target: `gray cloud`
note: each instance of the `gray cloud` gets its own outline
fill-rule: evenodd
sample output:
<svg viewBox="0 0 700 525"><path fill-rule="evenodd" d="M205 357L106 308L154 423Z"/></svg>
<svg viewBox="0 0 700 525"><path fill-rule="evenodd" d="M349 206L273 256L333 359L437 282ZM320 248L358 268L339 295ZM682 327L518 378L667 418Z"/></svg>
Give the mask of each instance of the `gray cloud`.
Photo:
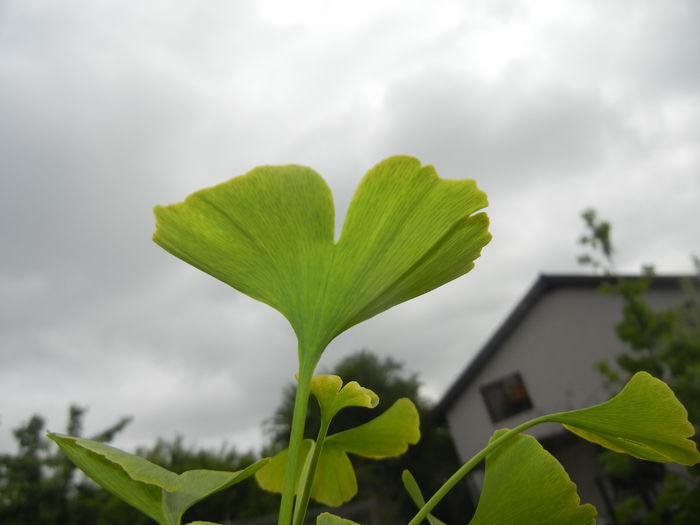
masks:
<svg viewBox="0 0 700 525"><path fill-rule="evenodd" d="M282 316L173 258L151 243L153 205L179 201L192 191L242 173L259 164L300 163L314 167L333 187L339 227L359 177L383 156L408 153L435 165L442 177L473 177L489 193L493 238L471 275L353 328L330 346L321 363L326 368L357 348L366 347L405 361L408 370L420 372L428 394L438 396L541 271L573 271L580 210L592 204L613 221L621 270L633 271L647 261L668 272L689 271L688 253L698 251L700 182L698 78L698 8L695 2L581 4L540 9L536 3L506 1L446 2L427 12L418 2L317 7L301 2L294 12L276 2L146 3L125 7L119 1L82 1L56 7L53 2L23 0L0 4L0 233L0 399L13 400L0 406L0 450L10 446L10 429L35 411L48 415L53 429L60 427L70 401L89 405L88 428L94 430L128 413L136 418L119 443L126 448L178 433L201 443L217 444L225 439L248 447L260 442L260 422L270 415L295 370L294 336Z"/></svg>

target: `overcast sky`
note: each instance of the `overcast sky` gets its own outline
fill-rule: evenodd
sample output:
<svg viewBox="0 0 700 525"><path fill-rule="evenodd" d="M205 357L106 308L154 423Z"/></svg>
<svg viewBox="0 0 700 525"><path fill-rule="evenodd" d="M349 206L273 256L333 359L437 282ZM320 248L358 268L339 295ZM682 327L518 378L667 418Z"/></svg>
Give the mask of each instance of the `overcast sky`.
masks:
<svg viewBox="0 0 700 525"><path fill-rule="evenodd" d="M11 431L35 412L47 416L51 430L63 430L69 403L88 406L87 432L94 432L127 414L135 419L115 444L128 449L182 433L191 444L218 446L224 441L246 448L262 444L261 422L272 413L296 368L295 338L282 316L171 256L151 242L153 205L178 202L191 192L244 173L257 165L297 163L311 166L326 178L334 193L339 224L360 176L379 160L398 153L416 156L447 178L472 178L489 194L493 239L470 274L425 296L395 308L343 334L327 350L320 367L326 368L363 346L401 361L424 380L424 394L437 399L542 272L575 272L581 209L591 205L613 223L619 270L632 272L651 262L662 273L690 272L690 253L700 253L700 6L697 0L540 1L504 0L363 1L287 0L214 1L0 0L0 451L12 447Z"/></svg>

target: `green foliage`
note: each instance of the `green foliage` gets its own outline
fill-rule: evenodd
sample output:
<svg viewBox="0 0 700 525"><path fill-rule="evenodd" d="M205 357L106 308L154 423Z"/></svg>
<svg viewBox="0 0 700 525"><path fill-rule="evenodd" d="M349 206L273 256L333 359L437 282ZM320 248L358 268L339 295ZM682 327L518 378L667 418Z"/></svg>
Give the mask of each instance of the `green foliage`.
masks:
<svg viewBox="0 0 700 525"><path fill-rule="evenodd" d="M599 269L608 274L614 271L614 268L612 256L614 252L611 239L611 226L609 222L598 219L597 213L594 209L590 208L583 211L581 215L586 227L586 232L579 239L579 244L590 248L590 250L578 256L578 262L582 265L589 265L595 270ZM600 252L601 260L595 252Z"/></svg>
<svg viewBox="0 0 700 525"><path fill-rule="evenodd" d="M641 499L637 496L633 496L628 498L627 498L619 505L615 509L615 519L618 524L623 525L638 522L639 516L643 513L644 505Z"/></svg>
<svg viewBox="0 0 700 525"><path fill-rule="evenodd" d="M323 421L329 423L335 417L338 412L344 408L353 407L375 408L379 402L379 398L376 393L369 389L361 386L356 381L352 381L343 386L343 381L338 375L318 375L313 377L311 384L311 391L319 405L321 412L321 417Z"/></svg>
<svg viewBox="0 0 700 525"><path fill-rule="evenodd" d="M641 278L632 279L615 276L611 257L613 250L608 226L606 240L609 250L602 252L600 243L594 245L610 263L607 273L611 276L611 282L601 287L601 292L617 296L622 300L622 319L615 328L618 336L630 349L616 357L613 364L605 362L597 364L598 370L613 384L623 384L628 377L642 370L665 380L688 412L688 419L696 425L700 420L700 260L694 258L696 276L680 281L684 299L676 306L661 309L652 307L645 297L655 278L653 267L644 266ZM682 478L667 476L658 498L654 501L650 496L654 491L650 485L656 481L653 476L647 482L643 481L639 471L650 470L639 465L631 465L627 460L629 477L619 481L637 492L636 500L644 503L644 509L640 513L645 524L666 523L689 525L700 522L700 506L691 502L700 501L700 471L697 466L689 468ZM603 459L607 470L614 475L620 473L620 465L625 463L625 459L612 459L608 453ZM589 237L600 237L601 233L592 226L608 223L596 219L592 223L584 217Z"/></svg>
<svg viewBox="0 0 700 525"><path fill-rule="evenodd" d="M356 523L356 522L338 517L329 513L321 513L317 518L317 525L360 525Z"/></svg>
<svg viewBox="0 0 700 525"><path fill-rule="evenodd" d="M419 438L419 416L414 404L406 398L399 398L387 411L365 423L333 435L327 438L327 433L333 419L342 409L355 408L375 408L380 400L374 391L360 386L356 381L352 381L343 387L340 377L333 375L318 375L311 380L311 389L320 409L320 424L316 440L305 440L302 444L299 463L294 481L295 492L298 496L294 519L295 523L302 523L310 497L326 505L336 506L348 501L357 494L357 482L355 473L347 453L377 459L396 456L405 452L408 444L415 444ZM274 456L270 465L255 477L262 487L272 491L284 492L282 481L288 467L288 450Z"/></svg>
<svg viewBox="0 0 700 525"><path fill-rule="evenodd" d="M311 490L311 497L321 503L331 506L337 506L350 500L357 492L357 480L348 453L368 458L379 459L396 456L404 453L410 444L416 444L420 436L418 412L412 402L406 398L398 400L385 412L363 425L326 437L319 459L316 477ZM256 474L256 479L262 488L274 492L282 493L283 481L288 452L286 448L274 457L271 462ZM317 445L311 440L305 440L302 452L302 460L296 477L298 488L303 464Z"/></svg>
<svg viewBox="0 0 700 525"><path fill-rule="evenodd" d="M486 197L471 180L441 180L431 166L422 167L416 158L394 156L376 165L365 175L349 207L341 237L334 243L334 212L331 194L323 179L311 169L298 166L261 167L228 182L196 193L181 203L155 209L156 223L155 242L176 256L281 312L292 325L298 340L299 372L287 467L280 513L280 524L291 522L296 474L299 463L311 377L326 344L346 329L391 307L447 283L471 270L483 246L490 241L486 214L473 214L487 205Z"/></svg>
<svg viewBox="0 0 700 525"><path fill-rule="evenodd" d="M689 439L695 432L693 425L688 421L687 412L666 384L645 372L639 372L634 375L621 392L608 401L593 407L545 416L545 420L561 423L569 430L587 440L605 447L616 452L622 452L637 458L657 462L674 462L684 465L693 465L700 462L700 456L696 443Z"/></svg>
<svg viewBox="0 0 700 525"><path fill-rule="evenodd" d="M138 509L162 525L180 525L184 512L197 502L214 493L234 485L252 475L268 461L262 460L241 471L235 472L215 471L199 469L187 471L178 475L143 458L122 451L96 441L49 433L50 438L56 442L69 459L99 485L118 496L127 503Z"/></svg>
<svg viewBox="0 0 700 525"><path fill-rule="evenodd" d="M404 470L402 473L402 481L405 489L415 504L419 509L425 506L426 504L425 500L416 480L408 470ZM429 513L427 519L430 525L445 525L445 523Z"/></svg>
<svg viewBox="0 0 700 525"><path fill-rule="evenodd" d="M401 398L408 398L415 404L421 417L422 425L426 425L426 417L430 408L429 404L418 395L420 384L417 376L406 373L401 362L391 358L382 359L368 350L360 350L343 359L327 373L343 378L348 382L355 382L376 393L382 402L376 409L381 412ZM283 389L281 402L272 415L265 423L265 429L270 441L270 449L273 453L287 447L291 427L296 387L296 383L291 383ZM378 415L361 407L348 407L338 414L331 423L331 431L340 431L355 427L365 423ZM317 401L309 406L305 427L305 437L315 439L321 425L321 416Z"/></svg>
<svg viewBox="0 0 700 525"><path fill-rule="evenodd" d="M473 525L507 524L568 525L590 525L595 523L596 510L589 504L581 506L575 487L558 461L550 454L531 436L517 435L510 444L499 448L487 456L483 488L474 518L469 523ZM507 431L501 430L494 434L492 442Z"/></svg>
<svg viewBox="0 0 700 525"><path fill-rule="evenodd" d="M139 455L176 473L197 469L232 471L242 470L259 460L260 456L251 452L240 453L234 447L224 446L212 450L186 446L181 436L171 440L159 439L153 447L136 450ZM217 520L253 518L273 514L279 503L275 496L260 489L256 483L239 483L234 490L225 490L208 497L194 506L186 512L184 520Z"/></svg>
<svg viewBox="0 0 700 525"><path fill-rule="evenodd" d="M375 411L381 411L392 405L400 398L409 398L417 408L421 424L421 440L401 456L379 462L357 456L352 458L358 487L356 499L362 501L374 500L379 521L383 523L407 523L415 512L415 506L397 482L401 478L403 470L410 468L426 491L431 493L437 490L460 464L449 431L444 427L437 425L430 416L432 405L419 395L420 381L417 375L408 373L400 362L389 357L382 358L367 350L362 350L345 357L328 372L368 387L380 397L381 403L372 411L356 407L350 407L343 410L332 420L331 429L336 432L354 428L366 423L376 415ZM294 400L294 385L290 384L284 390L281 403L266 425L271 442L269 449L274 452L286 447L290 431ZM462 482L457 489L446 496L436 512L444 519L456 521L474 512L468 498L463 496L467 491L466 482ZM312 403L307 415L306 436L313 439L319 431L321 418L317 403Z"/></svg>
<svg viewBox="0 0 700 525"><path fill-rule="evenodd" d="M75 437L50 435L73 461L93 479L163 525L179 525L185 510L196 502L255 473L261 486L282 493L278 525L302 525L310 497L337 506L357 493L355 476L348 453L374 459L400 455L420 438L418 410L410 400L399 398L389 409L368 422L327 435L334 416L344 409L376 407L378 400L374 391L351 382L343 388L340 377L312 376L322 352L333 338L352 326L402 302L426 292L468 272L490 237L486 215L475 213L486 205L486 196L470 181L441 180L432 168L409 157L391 157L371 169L363 179L351 203L340 239L334 243L333 199L324 181L311 169L298 166L261 167L221 185L195 193L179 204L156 208L155 241L170 252L237 289L276 308L289 320L298 338L299 371L288 449L278 453L266 467L264 459L236 472L195 469L178 474L98 442ZM461 467L425 502L413 476L404 475L404 485L421 508L408 525L416 525L425 519L440 524L430 512L466 474L485 458L484 489L472 524L594 524L595 510L589 505L580 505L575 489L560 464L531 437L519 434L542 422L560 422L577 435L613 450L656 461L677 461L690 466L700 459L684 409L665 384L640 371L614 399L592 408L538 417L511 430L498 430L484 449ZM593 233L581 242L601 248L611 267L610 227L597 223L594 212L583 215ZM309 395L316 395L320 410L317 439L303 440ZM350 521L325 513L317 518L320 525L353 525Z"/></svg>
<svg viewBox="0 0 700 525"><path fill-rule="evenodd" d="M665 482L653 508L647 512L644 518L644 525L693 525L697 523L697 519L700 514L700 500L697 489L693 490L687 477L671 473L666 475ZM698 475L696 468L688 473L691 478Z"/></svg>
<svg viewBox="0 0 700 525"><path fill-rule="evenodd" d="M49 453L49 441L44 438L44 419L34 415L27 423L15 431L18 447L17 453L0 455L0 522L4 525L23 525L27 523L40 523L44 525L149 525L153 523L147 517L84 477L75 475L75 466L65 455ZM160 440L152 447L140 449L138 454L175 472L195 469L240 470L259 459L251 453L240 454L234 449L226 447L215 451L186 447L181 437L173 440ZM249 518L273 513L278 505L277 499L257 487L255 483L240 484L235 491L222 491L197 504L186 513L185 518L192 521L205 517L222 520L229 518ZM81 433L84 410L77 407L71 407L66 431ZM123 418L115 424L93 435L92 440L111 440L128 422L130 418Z"/></svg>
<svg viewBox="0 0 700 525"><path fill-rule="evenodd" d="M107 503L94 489L92 485L75 476L75 466L63 456L49 452L49 442L43 437L45 422L40 415L30 417L27 423L13 431L18 449L16 454L4 454L0 456L0 522L4 525L23 525L27 523L40 523L44 525L62 525L103 524L100 518L102 507ZM66 430L82 434L82 423L85 410L76 406L70 406ZM95 439L110 440L124 428L130 420L127 416L95 435ZM138 519L138 515L134 513L129 517Z"/></svg>
<svg viewBox="0 0 700 525"><path fill-rule="evenodd" d="M65 478L64 472L58 472L49 480L45 480L44 465L49 461L46 457L46 444L42 438L45 422L40 416L33 416L26 425L13 431L19 450L17 456L6 454L0 457L0 522L10 524L35 523L41 520L55 520L66 513L61 485ZM37 500L42 503L37 505Z"/></svg>
<svg viewBox="0 0 700 525"><path fill-rule="evenodd" d="M511 430L500 430L495 433L488 445L461 467L422 508L408 525L418 525L457 481L471 471L481 460L486 459L485 479L489 479L489 464L497 466L499 470L507 470L507 474L491 477L499 481L492 484L485 483L477 511L482 523L540 523L544 516L524 514L517 519L510 509L506 513L507 519L498 513L496 504L483 505L484 497L491 501L491 494L499 491L495 487L498 483L507 484L504 479L518 479L519 472L536 474L539 468L548 473L544 478L554 480L548 490L563 491L560 496L565 504L560 510L566 515L570 509L564 497L566 487L561 478L547 465L557 461L553 457L536 453L534 445L520 445L522 450L531 449L528 453L509 453L510 448L522 442L521 433L538 424L550 422L560 423L577 435L611 450L618 451L659 462L680 462L693 465L700 461L700 454L695 443L686 438L694 432L687 419L685 410L667 386L661 381L642 372L635 375L619 394L607 402L588 408L536 417ZM534 477L527 481L523 479L509 488L519 487L522 493ZM489 462L496 455L502 455L508 459L502 463ZM538 509L547 501L547 497L534 503ZM586 522L583 517L572 518L573 523ZM549 507L549 512L560 512ZM488 509L479 513L479 507ZM558 469L564 469L557 463Z"/></svg>
<svg viewBox="0 0 700 525"><path fill-rule="evenodd" d="M315 361L328 343L341 332L397 304L427 292L468 272L490 237L487 230L488 220L484 214L472 215L487 205L486 196L469 180L441 180L431 166L422 167L418 160L408 157L392 157L378 164L365 175L349 207L341 237L334 243L334 210L331 192L321 177L309 168L298 166L264 166L212 188L199 191L181 203L155 209L157 221L154 241L174 255L227 283L238 290L279 310L290 322L298 338L301 356Z"/></svg>

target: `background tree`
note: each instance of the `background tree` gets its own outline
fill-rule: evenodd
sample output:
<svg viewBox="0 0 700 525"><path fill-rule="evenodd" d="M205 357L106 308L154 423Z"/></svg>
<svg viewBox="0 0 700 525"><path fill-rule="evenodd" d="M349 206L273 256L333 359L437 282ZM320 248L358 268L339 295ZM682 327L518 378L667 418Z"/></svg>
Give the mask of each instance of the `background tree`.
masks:
<svg viewBox="0 0 700 525"><path fill-rule="evenodd" d="M45 420L36 414L14 432L18 453L0 455L0 525L40 524L45 525L150 525L154 522L77 472L71 462L45 437ZM190 469L241 470L260 458L251 452L239 454L234 447L224 445L217 451L186 446L183 437L177 437L172 440L159 439L153 447L138 450L138 454L170 470L178 473ZM240 519L275 513L278 505L276 498L258 488L254 481L238 484L234 489L222 491L192 507L185 515L185 521L210 520L221 522L235 518ZM85 410L76 406L70 406L66 434L81 436ZM131 418L122 418L115 424L89 439L109 443L129 422Z"/></svg>
<svg viewBox="0 0 700 525"><path fill-rule="evenodd" d="M174 472L179 473L193 469L205 469L234 471L243 469L260 459L260 456L250 451L240 454L235 447L224 444L217 450L211 450L186 446L183 436L179 436L172 440L159 439L152 448L138 450L137 454ZM252 479L215 494L198 503L185 513L183 523L194 521L213 521L219 523L224 523L234 519L245 519L274 514L278 510L279 502L276 496L260 489Z"/></svg>
<svg viewBox="0 0 700 525"><path fill-rule="evenodd" d="M639 371L646 371L668 383L688 410L690 421L697 425L700 421L700 261L694 257L696 277L683 280L681 284L684 294L683 302L674 307L660 310L652 308L644 297L654 278L654 269L650 266L644 267L641 278L630 279L615 275L612 257L613 249L610 223L599 219L595 211L589 208L582 215L587 231L578 241L590 250L578 257L578 261L612 277L611 283L601 286L601 292L616 295L621 298L623 306L622 319L615 328L618 336L630 350L616 357L614 366L606 362L598 364L598 369L613 384L622 385L630 376ZM660 493L652 497L659 474L659 466L635 460L628 456L605 452L602 457L607 473L615 482L636 492L619 508L618 521L622 523L689 525L700 523L700 470L697 466L688 468L683 475L668 473Z"/></svg>
<svg viewBox="0 0 700 525"><path fill-rule="evenodd" d="M84 521L79 511L85 494L92 497L97 493L83 477L77 476L73 464L62 454L58 453L45 436L45 419L38 415L33 415L26 424L14 430L13 434L17 443L17 454L0 454L0 522L4 525L21 525L32 523L65 525L69 524L98 523L85 514ZM82 431L82 422L85 410L76 406L70 406L66 432L80 435ZM113 439L129 422L131 418L125 417L90 439L107 442Z"/></svg>
<svg viewBox="0 0 700 525"><path fill-rule="evenodd" d="M380 405L372 410L354 407L346 408L337 415L331 425L330 434L360 425L376 417L401 397L407 397L415 403L421 417L421 441L402 456L376 461L353 456L352 460L358 478L358 494L354 501L374 500L380 523L407 523L415 513L415 506L406 495L400 480L402 471L407 468L414 474L425 494L433 494L460 465L451 437L447 429L436 425L430 416L431 404L419 395L420 383L417 375L407 373L400 362L390 358L381 358L367 350L361 350L344 359L328 372L340 376L344 382L355 381L377 393L380 399ZM295 387L291 384L284 389L282 402L271 418L266 421L266 429L270 442L267 451L270 455L286 447L292 418ZM465 486L452 491L436 510L435 514L445 520L457 523L466 522L473 511ZM319 406L312 402L309 407L305 433L308 438L315 438L320 424Z"/></svg>

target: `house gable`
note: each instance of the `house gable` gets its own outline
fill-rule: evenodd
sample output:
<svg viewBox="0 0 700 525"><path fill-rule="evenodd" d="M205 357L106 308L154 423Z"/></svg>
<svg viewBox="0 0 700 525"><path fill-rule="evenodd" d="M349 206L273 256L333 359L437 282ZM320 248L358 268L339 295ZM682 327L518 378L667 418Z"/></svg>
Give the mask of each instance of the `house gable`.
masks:
<svg viewBox="0 0 700 525"><path fill-rule="evenodd" d="M460 456L464 461L482 448L496 428L511 427L538 415L588 406L604 401L611 393L605 386L603 378L593 367L596 362L613 359L626 349L616 336L615 326L621 318L622 308L620 297L600 293L598 289L606 278L593 276L560 276L542 275L502 325L450 388L435 409L435 414L447 420ZM681 297L678 277L656 278L647 298L656 307L667 307L678 303ZM560 426L543 425L532 430L534 435L544 439L560 431ZM487 399L496 404L506 402L506 408L500 410L489 409ZM529 399L523 401L521 388L514 377L516 373L520 379Z"/></svg>

